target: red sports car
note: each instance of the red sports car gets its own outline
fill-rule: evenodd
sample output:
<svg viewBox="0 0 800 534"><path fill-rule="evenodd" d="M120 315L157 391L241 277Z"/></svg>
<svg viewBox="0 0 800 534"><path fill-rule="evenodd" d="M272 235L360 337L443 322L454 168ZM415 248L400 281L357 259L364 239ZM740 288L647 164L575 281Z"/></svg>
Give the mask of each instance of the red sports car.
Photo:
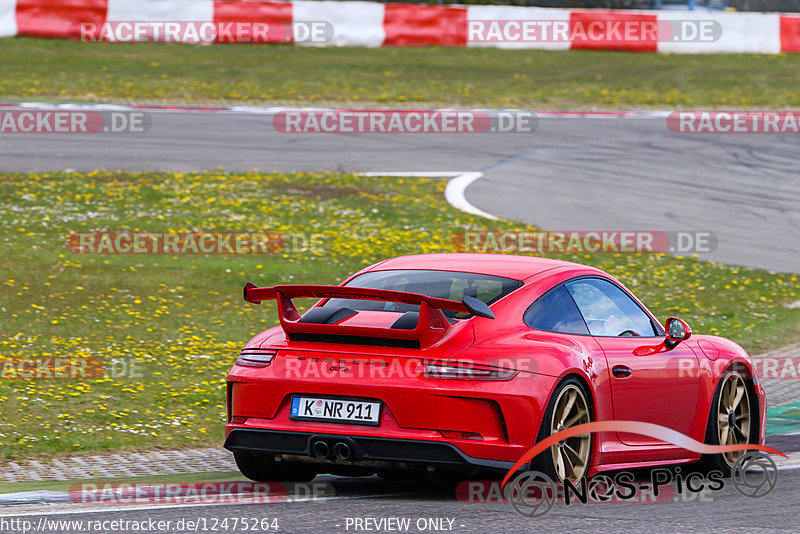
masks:
<svg viewBox="0 0 800 534"><path fill-rule="evenodd" d="M766 400L747 353L737 344L721 337L694 335L681 319L668 318L664 327L626 287L600 269L546 258L480 254L437 254L393 258L367 267L338 286L288 285L261 288L247 283L243 298L250 303L276 299L281 323L249 340L228 375L226 442L243 474L256 481L306 480L320 473L355 475L466 474L482 470L507 470L535 443L564 428L591 421L630 420L659 424L709 444L764 443ZM607 432L570 437L536 457L533 464L556 479L575 479L605 470L701 461L700 454L637 434ZM723 470L731 467L741 451L702 459ZM302 316L291 299L321 299Z"/></svg>

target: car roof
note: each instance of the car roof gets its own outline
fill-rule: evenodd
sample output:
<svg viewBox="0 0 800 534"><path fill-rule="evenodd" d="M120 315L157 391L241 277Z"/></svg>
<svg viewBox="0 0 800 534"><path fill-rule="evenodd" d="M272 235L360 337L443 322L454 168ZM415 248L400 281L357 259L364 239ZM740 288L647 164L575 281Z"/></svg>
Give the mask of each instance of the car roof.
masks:
<svg viewBox="0 0 800 534"><path fill-rule="evenodd" d="M396 257L376 264L366 270L371 271L396 270L402 269L451 271L500 276L522 281L530 277L551 269L562 267L580 268L600 272L594 268L571 262L541 257L498 254L468 253L441 253L437 254L413 255Z"/></svg>

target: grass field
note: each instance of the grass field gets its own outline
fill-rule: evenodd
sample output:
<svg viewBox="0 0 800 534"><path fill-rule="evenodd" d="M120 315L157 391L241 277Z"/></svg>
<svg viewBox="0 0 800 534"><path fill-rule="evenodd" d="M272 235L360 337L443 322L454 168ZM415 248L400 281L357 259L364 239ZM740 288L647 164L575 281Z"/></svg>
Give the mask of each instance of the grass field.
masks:
<svg viewBox="0 0 800 534"><path fill-rule="evenodd" d="M617 52L504 50L455 48L316 48L262 45L226 45L204 46L144 43L82 43L63 40L16 38L0 40L3 75L0 79L0 100L27 100L109 102L271 104L316 105L324 104L375 105L399 107L428 106L547 108L759 108L775 109L796 108L800 103L800 55L672 55Z"/></svg>
<svg viewBox="0 0 800 534"><path fill-rule="evenodd" d="M252 306L241 301L241 285L249 280L263 286L278 283L336 283L365 264L398 254L453 251L452 234L465 230L526 229L511 222L491 222L456 210L443 200L444 181L412 178L361 178L344 174L201 174L96 172L0 175L0 230L5 252L0 258L0 357L49 356L95 357L106 364L135 361L143 371L139 377L102 377L90 380L0 380L0 449L7 458L117 448L177 447L221 444L224 419L225 374L244 342L257 332L278 322L273 305ZM800 310L783 307L783 303L800 298L798 277L654 254L593 255L562 257L602 267L630 286L662 320L672 314L685 318L697 332L725 335L756 351L784 344L796 333ZM324 251L289 250L277 255L78 255L66 249L66 236L72 232L95 231L275 231L285 234L324 234Z"/></svg>

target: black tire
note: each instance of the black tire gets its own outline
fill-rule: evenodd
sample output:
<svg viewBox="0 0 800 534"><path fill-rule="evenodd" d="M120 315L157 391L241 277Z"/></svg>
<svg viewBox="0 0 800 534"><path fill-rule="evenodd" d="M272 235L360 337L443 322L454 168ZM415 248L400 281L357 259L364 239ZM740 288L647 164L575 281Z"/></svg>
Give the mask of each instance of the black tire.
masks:
<svg viewBox="0 0 800 534"><path fill-rule="evenodd" d="M579 390L583 396L588 413L588 422L592 422L594 414L592 410L591 397L581 381L573 377L568 377L557 386L548 402L548 406L544 413L537 438L537 443L550 436L554 410L557 402L563 391L568 388ZM543 473L555 481L559 481L563 478L557 474L552 449L550 448L537 455L532 461L531 470ZM582 476L585 476L590 468L592 449L595 440L590 434L588 444L588 454ZM568 438L567 443L577 438Z"/></svg>
<svg viewBox="0 0 800 534"><path fill-rule="evenodd" d="M249 479L258 482L307 482L313 479L317 474L315 470L306 466L296 463L275 462L272 458L260 454L248 452L234 452L234 458L241 473Z"/></svg>
<svg viewBox="0 0 800 534"><path fill-rule="evenodd" d="M719 424L719 407L723 386L734 372L732 369L727 369L723 375L716 387L709 415L705 439L705 444L720 445ZM747 443L758 443L759 423L758 419L757 400L751 379L746 379L739 373L735 373L740 377L746 389L750 417ZM726 476L731 473L732 466L722 454L702 455L698 465L705 471L715 470L720 471Z"/></svg>

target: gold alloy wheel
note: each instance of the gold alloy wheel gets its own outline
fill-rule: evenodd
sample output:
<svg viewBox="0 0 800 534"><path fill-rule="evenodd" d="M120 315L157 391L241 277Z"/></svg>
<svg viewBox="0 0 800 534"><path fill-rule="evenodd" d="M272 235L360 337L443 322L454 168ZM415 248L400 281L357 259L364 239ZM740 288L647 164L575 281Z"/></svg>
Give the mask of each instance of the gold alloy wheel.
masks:
<svg viewBox="0 0 800 534"><path fill-rule="evenodd" d="M717 409L718 439L720 445L748 444L750 436L750 402L748 390L743 378L737 372L732 372L726 376L721 388ZM732 467L736 461L745 451L734 451L723 455L725 462Z"/></svg>
<svg viewBox="0 0 800 534"><path fill-rule="evenodd" d="M590 453L591 437L588 433L571 437L561 441L551 447L552 458L556 473L560 480L576 481L586 473ZM554 406L551 424L551 435L576 425L590 422L590 415L587 402L583 392L576 384L569 384L561 390Z"/></svg>

